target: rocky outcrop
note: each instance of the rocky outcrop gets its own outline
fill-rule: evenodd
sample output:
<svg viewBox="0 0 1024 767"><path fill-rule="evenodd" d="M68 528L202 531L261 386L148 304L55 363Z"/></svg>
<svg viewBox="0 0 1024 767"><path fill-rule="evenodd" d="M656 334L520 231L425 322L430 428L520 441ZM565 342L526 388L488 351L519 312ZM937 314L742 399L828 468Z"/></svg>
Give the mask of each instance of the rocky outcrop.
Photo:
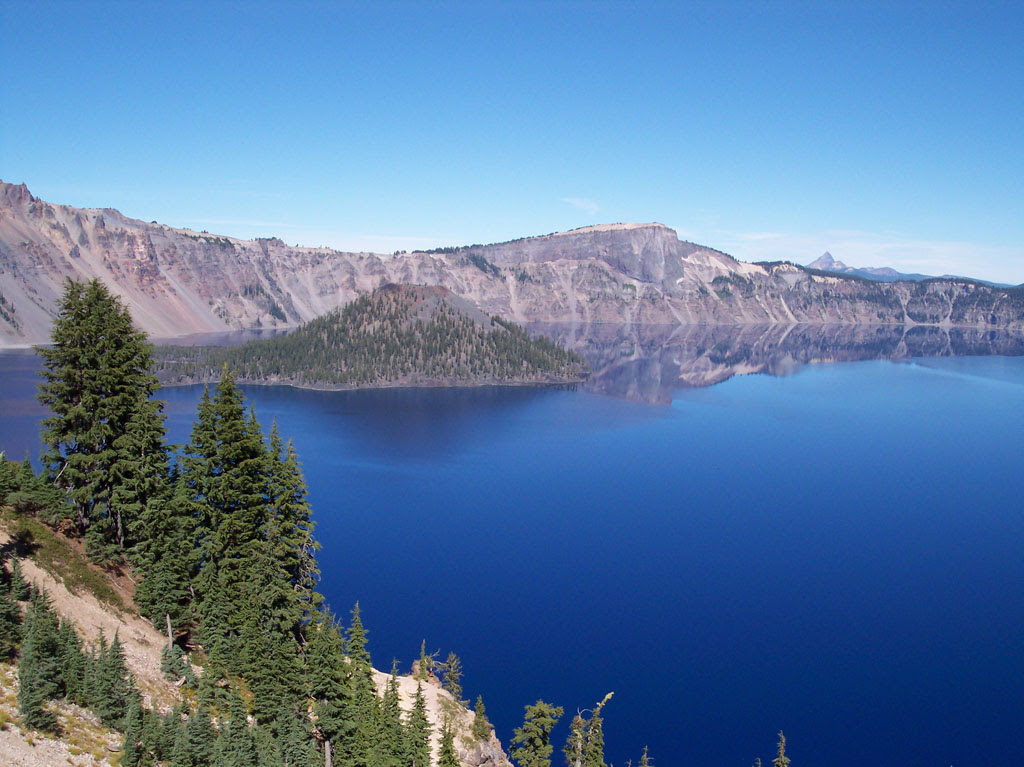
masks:
<svg viewBox="0 0 1024 767"><path fill-rule="evenodd" d="M788 263L748 264L718 251L678 239L674 231L660 224L617 224L592 227L503 243L397 254L345 253L323 248L290 247L277 238L247 241L130 219L112 209L81 209L39 201L25 186L0 183L0 346L45 342L65 278L99 278L124 300L137 324L156 338L248 328L287 328L323 314L388 282L440 285L484 311L521 323L544 322L646 324L878 323L992 326L1024 325L1024 288L1002 289L960 279L882 283L811 270Z"/></svg>

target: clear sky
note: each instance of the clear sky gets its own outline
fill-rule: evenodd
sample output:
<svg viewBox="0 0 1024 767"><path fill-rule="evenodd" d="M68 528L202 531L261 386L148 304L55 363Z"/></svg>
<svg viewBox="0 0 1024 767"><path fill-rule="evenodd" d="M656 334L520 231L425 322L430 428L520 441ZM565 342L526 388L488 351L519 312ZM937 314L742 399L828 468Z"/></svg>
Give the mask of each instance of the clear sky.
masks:
<svg viewBox="0 0 1024 767"><path fill-rule="evenodd" d="M0 179L23 183L45 200L85 207L116 207L130 216L243 237L277 235L290 243L376 251L493 241L615 221L660 221L690 239L750 261L778 257L806 264L826 250L853 266L882 266L938 274L950 272L1015 283L1024 282L1024 2L569 2L177 3L0 1Z"/></svg>

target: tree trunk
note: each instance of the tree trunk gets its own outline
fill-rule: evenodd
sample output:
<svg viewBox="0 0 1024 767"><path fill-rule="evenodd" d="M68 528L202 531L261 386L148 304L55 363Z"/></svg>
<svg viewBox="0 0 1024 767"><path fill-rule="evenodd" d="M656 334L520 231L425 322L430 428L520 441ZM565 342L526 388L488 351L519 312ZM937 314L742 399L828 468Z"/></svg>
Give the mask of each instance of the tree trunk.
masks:
<svg viewBox="0 0 1024 767"><path fill-rule="evenodd" d="M331 742L325 739L324 743L325 759L325 767L332 767Z"/></svg>
<svg viewBox="0 0 1024 767"><path fill-rule="evenodd" d="M169 614L165 614L167 631L168 643L168 650L170 650L173 644L173 639L171 621Z"/></svg>

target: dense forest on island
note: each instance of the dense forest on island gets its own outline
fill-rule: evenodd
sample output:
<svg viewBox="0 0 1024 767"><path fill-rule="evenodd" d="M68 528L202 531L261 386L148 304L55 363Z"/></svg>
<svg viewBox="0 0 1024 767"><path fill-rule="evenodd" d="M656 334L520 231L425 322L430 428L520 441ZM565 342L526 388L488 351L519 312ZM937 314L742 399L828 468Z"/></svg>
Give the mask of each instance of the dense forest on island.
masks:
<svg viewBox="0 0 1024 767"><path fill-rule="evenodd" d="M122 767L145 765L239 767L454 767L465 764L466 745L493 743L499 759L474 764L504 764L480 695L470 715L461 682L462 666L457 654L427 653L425 641L412 667L415 695L401 705L397 663L384 684L376 681L358 603L344 627L319 594L314 525L298 456L274 425L266 435L229 371L200 400L189 443L177 451L167 445L150 345L116 297L95 279L87 284L68 281L50 346L39 350L45 363L39 398L53 414L42 423L42 471L0 455L0 524L10 540L0 548L0 665L16 664L19 727L56 737L62 733L55 706L78 705L120 736L115 762ZM85 556L111 576L127 574L135 585L132 601L116 609L137 611L167 635L160 668L181 695L175 705L159 707L140 688L128 669L119 635L85 640L74 624L57 612L45 590L23 576L21 563L33 552L33 535L77 542ZM513 733L511 754L519 767L549 767L553 750L551 732L564 710L540 700L525 708L524 723ZM573 716L563 754L569 767L604 767L603 711L611 696ZM433 724L427 716L423 687L441 685L448 696ZM455 720L462 711L473 723L457 736ZM96 595L103 591L103 582L90 585ZM645 749L638 764L651 764Z"/></svg>
<svg viewBox="0 0 1024 767"><path fill-rule="evenodd" d="M531 338L521 327L497 317L489 317L442 288L392 284L353 301L341 309L308 322L285 336L253 341L238 347L170 347L159 350L159 375L165 381L200 381L217 379L223 367L233 371L243 381L292 383L301 386L355 387L401 385L452 385L472 383L556 383L582 380L586 367L583 359L543 337Z"/></svg>

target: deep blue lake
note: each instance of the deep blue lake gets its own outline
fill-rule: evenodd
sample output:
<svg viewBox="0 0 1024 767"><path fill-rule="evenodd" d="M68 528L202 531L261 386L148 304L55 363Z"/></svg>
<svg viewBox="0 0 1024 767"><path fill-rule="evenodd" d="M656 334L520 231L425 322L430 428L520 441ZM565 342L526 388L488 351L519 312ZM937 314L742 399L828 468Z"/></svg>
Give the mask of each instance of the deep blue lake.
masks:
<svg viewBox="0 0 1024 767"><path fill-rule="evenodd" d="M396 656L405 671L425 638L429 649L455 650L464 662L466 698L481 695L506 747L525 705L542 698L574 712L616 692L605 710L606 760L622 767L648 744L655 764L749 765L758 756L770 763L778 730L785 730L794 765L990 766L1020 759L1024 739L1024 356L808 364L787 377L737 376L711 387L675 390L668 405L643 404L581 391L494 388L336 392L250 387L245 391L265 428L275 418L283 434L292 436L304 464L322 549L323 591L339 614L360 600L375 665L385 669ZM0 355L0 445L12 456L35 455L39 408L31 403L36 362L29 353ZM171 440L186 442L200 387L165 389ZM567 733L568 714L553 737L559 750Z"/></svg>

